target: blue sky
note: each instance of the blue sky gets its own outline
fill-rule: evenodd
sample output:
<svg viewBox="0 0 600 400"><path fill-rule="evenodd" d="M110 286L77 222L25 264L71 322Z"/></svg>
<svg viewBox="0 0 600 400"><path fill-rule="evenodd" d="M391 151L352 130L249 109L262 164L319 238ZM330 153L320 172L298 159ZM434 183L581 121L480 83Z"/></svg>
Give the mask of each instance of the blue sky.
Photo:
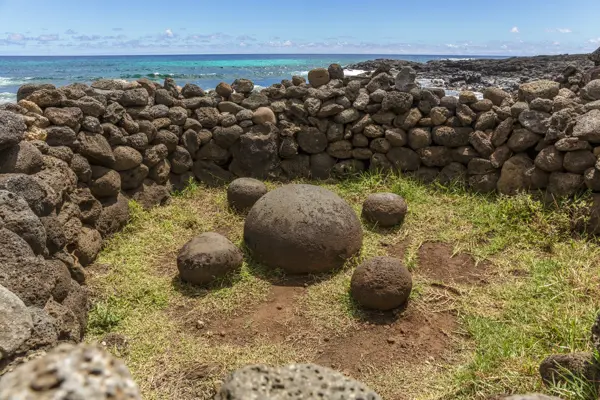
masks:
<svg viewBox="0 0 600 400"><path fill-rule="evenodd" d="M303 0L297 1L275 0L223 0L219 1L191 0L0 0L0 55L182 54L241 53L333 53L483 55L522 55L590 52L600 46L600 0L377 0Z"/></svg>

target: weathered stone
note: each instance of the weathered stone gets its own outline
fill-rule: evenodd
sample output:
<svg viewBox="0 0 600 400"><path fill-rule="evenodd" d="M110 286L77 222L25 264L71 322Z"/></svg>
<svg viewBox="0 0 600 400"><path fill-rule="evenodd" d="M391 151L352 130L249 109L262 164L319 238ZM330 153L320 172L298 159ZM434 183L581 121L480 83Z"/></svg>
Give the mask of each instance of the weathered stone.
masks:
<svg viewBox="0 0 600 400"><path fill-rule="evenodd" d="M80 144L79 149L80 154L87 158L90 162L107 167L113 167L115 162L115 158L111 148L108 142L104 136L100 134L81 131L78 136L78 140Z"/></svg>
<svg viewBox="0 0 600 400"><path fill-rule="evenodd" d="M583 176L579 174L559 172L552 172L550 175L547 189L549 193L558 198L571 197L583 188L584 182Z"/></svg>
<svg viewBox="0 0 600 400"><path fill-rule="evenodd" d="M586 140L595 143L600 143L600 110L591 110L585 114L580 116L576 119L576 123L573 129L573 136L578 138L582 140Z"/></svg>
<svg viewBox="0 0 600 400"><path fill-rule="evenodd" d="M121 176L117 171L99 166L92 166L92 176L93 180L90 189L93 195L98 198L105 197L113 197L117 195L121 188Z"/></svg>
<svg viewBox="0 0 600 400"><path fill-rule="evenodd" d="M35 254L43 254L47 251L46 246L46 233L40 220L29 207L26 201L21 197L11 192L4 190L0 190L0 227L5 228L15 233L25 240L31 247Z"/></svg>
<svg viewBox="0 0 600 400"><path fill-rule="evenodd" d="M452 147L457 147L464 146L469 144L470 135L472 131L470 128L456 128L445 126L441 126L433 128L432 135L433 142L441 146Z"/></svg>
<svg viewBox="0 0 600 400"><path fill-rule="evenodd" d="M530 102L537 98L552 99L558 95L559 89L559 83L553 81L545 80L540 80L536 81L530 82L521 85L519 88L519 100L523 101Z"/></svg>
<svg viewBox="0 0 600 400"><path fill-rule="evenodd" d="M12 355L18 350L20 346L30 338L33 327L33 322L29 311L21 299L2 285L0 285L0 360L4 359Z"/></svg>
<svg viewBox="0 0 600 400"><path fill-rule="evenodd" d="M141 400L138 388L124 364L106 352L92 345L83 344L76 346L69 344L63 344L44 356L23 364L3 377L0 383L0 398L15 399L50 399L63 397L67 395L74 399L99 399Z"/></svg>
<svg viewBox="0 0 600 400"><path fill-rule="evenodd" d="M592 152L588 150L578 150L576 151L567 152L564 156L563 166L566 171L581 174L586 170L596 164L596 158Z"/></svg>
<svg viewBox="0 0 600 400"><path fill-rule="evenodd" d="M507 145L513 152L517 153L522 152L535 146L542 138L541 136L534 133L526 129L521 128L515 130L512 134L508 140Z"/></svg>
<svg viewBox="0 0 600 400"><path fill-rule="evenodd" d="M497 189L502 194L513 195L521 191L524 191L528 189L530 185L529 181L526 176L526 171L533 166L533 162L524 154L517 154L506 161L503 165L499 179L497 183Z"/></svg>
<svg viewBox="0 0 600 400"><path fill-rule="evenodd" d="M318 68L311 70L308 74L308 80L311 86L315 87L315 88L329 83L330 79L329 71L324 68Z"/></svg>
<svg viewBox="0 0 600 400"><path fill-rule="evenodd" d="M377 193L369 195L363 203L362 212L362 217L367 221L382 227L388 227L401 224L408 210L405 200L399 195L392 193Z"/></svg>
<svg viewBox="0 0 600 400"><path fill-rule="evenodd" d="M13 173L33 174L39 171L43 165L43 160L41 152L32 143L25 141L23 141L18 144L0 152L0 174Z"/></svg>
<svg viewBox="0 0 600 400"><path fill-rule="evenodd" d="M247 366L230 374L225 380L214 400L291 400L310 399L319 397L330 400L354 399L363 398L367 400L381 400L380 396L362 384L328 368L311 364L294 364L282 367L270 367L262 365Z"/></svg>
<svg viewBox="0 0 600 400"><path fill-rule="evenodd" d="M297 135L297 141L301 149L310 154L315 154L319 153L323 151L327 148L328 143L327 136L321 132L317 129L312 127L304 127Z"/></svg>
<svg viewBox="0 0 600 400"><path fill-rule="evenodd" d="M403 147L392 147L386 155L388 159L396 170L404 172L405 171L415 171L419 169L420 163L420 159L418 154L414 151L410 149Z"/></svg>
<svg viewBox="0 0 600 400"><path fill-rule="evenodd" d="M362 228L354 212L343 200L333 193L323 188L309 185L288 185L268 193L255 204L247 217L244 229L244 237L246 244L256 260L272 268L281 268L292 273L310 273L325 272L343 265L344 261L359 251L362 243Z"/></svg>
<svg viewBox="0 0 600 400"><path fill-rule="evenodd" d="M102 210L94 227L99 231L103 238L106 238L122 229L129 219L129 210L127 198L120 193L116 198L110 198L102 201Z"/></svg>
<svg viewBox="0 0 600 400"><path fill-rule="evenodd" d="M23 139L27 127L21 115L6 111L0 109L0 151L16 145Z"/></svg>

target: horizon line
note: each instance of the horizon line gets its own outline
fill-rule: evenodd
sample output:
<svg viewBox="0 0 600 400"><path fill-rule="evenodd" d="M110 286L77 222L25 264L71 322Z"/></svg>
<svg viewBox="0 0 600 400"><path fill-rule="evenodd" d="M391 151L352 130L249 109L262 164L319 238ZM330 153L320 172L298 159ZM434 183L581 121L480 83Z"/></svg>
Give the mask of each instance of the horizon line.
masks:
<svg viewBox="0 0 600 400"><path fill-rule="evenodd" d="M523 54L519 55L511 54L457 54L435 53L186 53L126 54L110 54L35 54L31 55L27 54L12 54L4 55L0 54L0 57L76 57L123 56L127 57L142 56L279 56L302 55L307 56L311 55L348 56L432 56L463 57L527 57L550 56L586 55L590 53L573 53L541 54L529 55Z"/></svg>

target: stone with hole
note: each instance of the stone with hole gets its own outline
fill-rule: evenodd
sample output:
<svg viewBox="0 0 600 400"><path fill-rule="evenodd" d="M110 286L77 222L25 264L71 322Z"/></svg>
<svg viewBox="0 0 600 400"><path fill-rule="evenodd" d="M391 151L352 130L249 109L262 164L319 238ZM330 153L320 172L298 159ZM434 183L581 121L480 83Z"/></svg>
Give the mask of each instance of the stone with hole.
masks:
<svg viewBox="0 0 600 400"><path fill-rule="evenodd" d="M263 196L268 192L266 185L262 182L256 179L250 178L238 178L229 185L227 192L227 198L229 206L234 209L240 211L247 211Z"/></svg>
<svg viewBox="0 0 600 400"><path fill-rule="evenodd" d="M259 200L250 211L244 226L244 239L255 260L272 268L280 268L292 274L301 274L326 272L342 266L345 261L360 251L363 237L361 224L352 208L336 194L322 187L303 184L285 185L268 193Z"/></svg>
<svg viewBox="0 0 600 400"><path fill-rule="evenodd" d="M197 285L205 285L225 276L241 267L243 260L243 256L241 250L225 237L217 233L211 232L207 232L195 237L185 244L180 251L177 260L177 264L180 277L182 281Z"/></svg>
<svg viewBox="0 0 600 400"><path fill-rule="evenodd" d="M389 227L401 224L408 210L405 200L399 195L392 193L378 193L369 195L363 204L362 213L363 218L370 223L383 227Z"/></svg>
<svg viewBox="0 0 600 400"><path fill-rule="evenodd" d="M382 310L390 310L401 306L406 303L410 295L412 288L412 279L411 274L399 259L391 257L374 257L364 262L357 267L351 279L351 294L354 300L362 306L369 309Z"/></svg>

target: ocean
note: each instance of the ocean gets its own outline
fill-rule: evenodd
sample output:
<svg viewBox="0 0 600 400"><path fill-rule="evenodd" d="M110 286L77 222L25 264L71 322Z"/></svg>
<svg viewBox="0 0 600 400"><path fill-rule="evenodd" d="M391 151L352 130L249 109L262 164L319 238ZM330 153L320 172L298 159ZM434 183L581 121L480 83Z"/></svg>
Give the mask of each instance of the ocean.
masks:
<svg viewBox="0 0 600 400"><path fill-rule="evenodd" d="M28 83L49 83L60 86L75 82L89 83L100 78L114 78L130 80L145 78L161 82L167 77L173 77L178 84L195 83L206 89L213 89L221 81L229 83L240 77L250 79L260 87L265 87L289 78L293 75L307 75L309 70L316 67L326 67L334 62L346 66L357 62L380 58L401 59L410 61L421 62L437 59L470 58L485 58L474 56L411 55L381 55L373 54L347 55L331 54L308 55L304 54L272 55L174 55L116 56L0 56L0 103L16 101L16 92L21 85ZM363 71L346 70L347 74L357 74Z"/></svg>

